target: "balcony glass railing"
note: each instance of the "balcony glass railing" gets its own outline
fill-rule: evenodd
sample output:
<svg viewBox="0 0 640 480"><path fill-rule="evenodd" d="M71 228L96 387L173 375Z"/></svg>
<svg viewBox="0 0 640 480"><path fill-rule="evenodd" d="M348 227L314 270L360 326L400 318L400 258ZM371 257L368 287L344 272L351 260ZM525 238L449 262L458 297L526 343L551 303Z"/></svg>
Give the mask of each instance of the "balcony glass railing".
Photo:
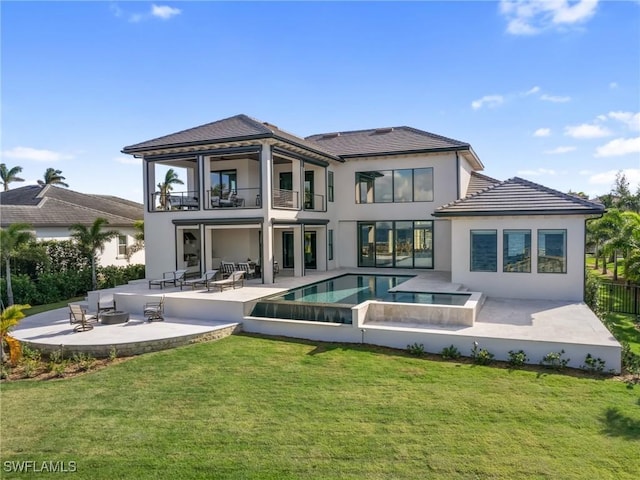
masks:
<svg viewBox="0 0 640 480"><path fill-rule="evenodd" d="M299 192L291 190L279 189L273 189L273 207L276 208L299 209Z"/></svg>
<svg viewBox="0 0 640 480"><path fill-rule="evenodd" d="M325 196L318 194L312 194L308 192L305 195L304 210L311 211L325 211Z"/></svg>
<svg viewBox="0 0 640 480"><path fill-rule="evenodd" d="M165 194L158 192L151 193L151 199L152 211L198 210L199 208L199 197L197 191L188 191L176 192L172 191Z"/></svg>
<svg viewBox="0 0 640 480"><path fill-rule="evenodd" d="M222 191L212 190L207 192L206 209L231 208L262 208L262 197L260 188L239 188L229 191Z"/></svg>

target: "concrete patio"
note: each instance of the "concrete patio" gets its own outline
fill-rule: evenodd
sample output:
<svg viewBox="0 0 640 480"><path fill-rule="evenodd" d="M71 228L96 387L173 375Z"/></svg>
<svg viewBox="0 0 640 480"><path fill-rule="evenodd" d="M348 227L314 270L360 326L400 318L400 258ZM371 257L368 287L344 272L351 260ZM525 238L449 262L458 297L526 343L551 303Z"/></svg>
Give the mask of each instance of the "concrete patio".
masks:
<svg viewBox="0 0 640 480"><path fill-rule="evenodd" d="M390 319L356 325L251 317L250 313L257 299L345 273L368 273L389 274L389 270L360 269L313 273L303 278L279 277L277 284L262 285L259 280L248 280L243 288L212 292L204 290L181 290L175 287L149 290L146 280L100 292L114 294L118 309L130 312L130 321L124 324L110 325L97 324L92 331L74 333L68 318L68 309L64 308L25 318L12 333L17 339L45 351L57 350L62 346L69 351L89 352L96 356L106 356L113 346L121 355L142 353L229 335L240 330L271 335L279 335L316 340L374 344L404 349L408 344L422 343L427 351L438 354L445 346L455 345L463 355L469 355L473 342L495 354L497 359L506 360L510 350L524 350L532 363L538 363L546 353L564 351L570 366L580 368L587 354L606 360L606 370L620 371L621 346L585 304L573 302L487 298L472 326L434 326ZM462 286L450 283L447 273L409 270L403 271L393 270L394 275L408 274L416 276L402 285L404 290L430 292L453 292L462 290ZM165 322L144 322L141 309L144 302L157 299L165 295Z"/></svg>

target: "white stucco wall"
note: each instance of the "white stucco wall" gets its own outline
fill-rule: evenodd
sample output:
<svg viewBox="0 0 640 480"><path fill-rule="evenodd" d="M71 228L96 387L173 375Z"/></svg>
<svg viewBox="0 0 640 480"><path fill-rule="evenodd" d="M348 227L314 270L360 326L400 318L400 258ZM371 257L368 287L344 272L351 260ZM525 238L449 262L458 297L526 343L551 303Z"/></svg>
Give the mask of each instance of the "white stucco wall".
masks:
<svg viewBox="0 0 640 480"><path fill-rule="evenodd" d="M452 260L452 281L466 286L469 290L482 292L489 296L512 298L582 301L583 297L584 283L584 250L585 220L584 216L556 216L470 217L452 219L452 249L454 253ZM538 229L567 229L567 273L537 273ZM531 273L503 272L502 254L503 250L503 229L530 229L532 257L531 264ZM498 272L470 272L470 230L497 229Z"/></svg>
<svg viewBox="0 0 640 480"><path fill-rule="evenodd" d="M145 250L137 251L128 262L126 257L118 255L118 239L116 237L105 244L105 249L103 253L98 255L98 264L101 266L125 266L131 264L145 264ZM35 229L36 238L40 240L55 240L59 241L71 239L69 228L57 227L42 227ZM138 232L133 228L125 227L108 227L111 229L119 231L122 235L127 235L127 245L130 246L135 243L134 235Z"/></svg>

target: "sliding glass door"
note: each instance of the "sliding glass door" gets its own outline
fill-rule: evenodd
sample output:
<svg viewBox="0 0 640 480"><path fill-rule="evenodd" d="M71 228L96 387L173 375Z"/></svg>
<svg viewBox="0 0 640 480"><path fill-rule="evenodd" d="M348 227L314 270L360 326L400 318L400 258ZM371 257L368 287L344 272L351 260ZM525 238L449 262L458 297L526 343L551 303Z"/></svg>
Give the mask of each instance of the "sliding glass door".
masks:
<svg viewBox="0 0 640 480"><path fill-rule="evenodd" d="M433 221L407 221L358 222L358 266L365 267L425 268L433 269Z"/></svg>

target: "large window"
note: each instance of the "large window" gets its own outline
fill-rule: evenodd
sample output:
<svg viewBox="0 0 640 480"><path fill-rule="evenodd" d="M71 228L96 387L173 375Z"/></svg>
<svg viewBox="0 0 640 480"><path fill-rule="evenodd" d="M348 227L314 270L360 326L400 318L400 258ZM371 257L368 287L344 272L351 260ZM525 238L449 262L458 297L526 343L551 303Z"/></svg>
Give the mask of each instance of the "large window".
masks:
<svg viewBox="0 0 640 480"><path fill-rule="evenodd" d="M359 247L358 266L394 267L399 268L433 268L433 221L381 221L377 222L358 222L358 241Z"/></svg>
<svg viewBox="0 0 640 480"><path fill-rule="evenodd" d="M334 233L333 229L329 229L328 232L328 260L333 260L334 256L334 237L333 233Z"/></svg>
<svg viewBox="0 0 640 480"><path fill-rule="evenodd" d="M567 273L566 230L558 229L549 229L547 230L538 230L538 273Z"/></svg>
<svg viewBox="0 0 640 480"><path fill-rule="evenodd" d="M497 230L471 230L471 261L470 270L474 272L497 272Z"/></svg>
<svg viewBox="0 0 640 480"><path fill-rule="evenodd" d="M227 195L231 192L237 193L237 170L223 170L221 171L211 171L211 181L212 195L218 197Z"/></svg>
<svg viewBox="0 0 640 480"><path fill-rule="evenodd" d="M503 230L503 272L520 272L531 273L531 230Z"/></svg>
<svg viewBox="0 0 640 480"><path fill-rule="evenodd" d="M361 172L356 172L356 203L399 203L429 201L433 201L433 168L423 168L419 169L410 169L388 170Z"/></svg>

